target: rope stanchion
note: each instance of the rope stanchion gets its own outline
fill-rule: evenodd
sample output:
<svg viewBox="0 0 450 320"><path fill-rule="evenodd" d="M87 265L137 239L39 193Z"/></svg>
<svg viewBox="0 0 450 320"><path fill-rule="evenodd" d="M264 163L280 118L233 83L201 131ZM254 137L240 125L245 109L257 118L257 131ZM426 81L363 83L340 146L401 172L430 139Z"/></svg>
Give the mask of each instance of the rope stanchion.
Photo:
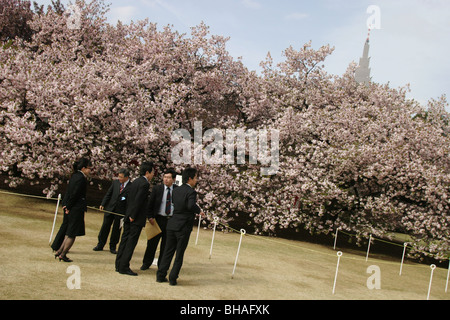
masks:
<svg viewBox="0 0 450 320"><path fill-rule="evenodd" d="M404 247L402 257L400 268L399 274L401 277L402 273L402 270L405 256L407 245L407 243L404 243Z"/></svg>
<svg viewBox="0 0 450 320"><path fill-rule="evenodd" d="M336 230L335 236L333 249L336 250L337 239L338 235L339 228L337 229Z"/></svg>
<svg viewBox="0 0 450 320"><path fill-rule="evenodd" d="M405 256L406 257L405 253L406 249L408 246L412 248L415 248L412 246L408 245L407 241L402 244L392 242L377 238L376 238L371 235L370 236L371 240L370 242L369 240L368 248L366 256L366 263L368 260L368 255L371 241L374 241L373 242L377 241L386 243L392 245L403 247L403 253L401 266L400 271L400 276L402 272L402 267ZM355 235L340 230L340 233L342 233L350 237L354 237ZM385 261L379 261L386 264L392 264L391 262ZM418 267L422 268L427 266L420 265L412 266L414 267ZM348 259L358 260L359 259L349 257ZM417 251L420 252L427 253L429 252L423 251ZM439 260L441 258L435 257ZM450 264L449 267L450 269Z"/></svg>
<svg viewBox="0 0 450 320"><path fill-rule="evenodd" d="M369 240L367 251L366 256L366 263L368 260L368 258L371 244L372 240L372 235L370 235Z"/></svg>
<svg viewBox="0 0 450 320"><path fill-rule="evenodd" d="M246 234L246 230L245 229L241 229L241 234L238 248L235 261L233 270L231 278L233 279L234 277L235 272L239 255L240 250L243 236Z"/></svg>
<svg viewBox="0 0 450 320"><path fill-rule="evenodd" d="M436 269L436 265L432 264L431 266L430 264L431 272L429 286L428 291L427 300L429 300L430 296L432 281L434 270Z"/></svg>
<svg viewBox="0 0 450 320"><path fill-rule="evenodd" d="M198 223L197 233L196 238L195 245L199 244L198 243L199 233L201 226L201 222L202 218L201 215L198 215L199 222Z"/></svg>
<svg viewBox="0 0 450 320"><path fill-rule="evenodd" d="M214 225L212 238L210 250L209 259L211 259L212 255L213 244L214 242L216 228L218 221L218 217L214 217Z"/></svg>
<svg viewBox="0 0 450 320"><path fill-rule="evenodd" d="M445 293L447 293L448 289L448 285L450 274L450 257L449 260L449 265L447 275L447 277L445 289Z"/></svg>
<svg viewBox="0 0 450 320"><path fill-rule="evenodd" d="M49 241L49 245L51 245L51 244L53 237L55 227L58 211L61 198L61 194L59 194L58 197L57 203L54 216L53 224L51 233Z"/></svg>
<svg viewBox="0 0 450 320"><path fill-rule="evenodd" d="M340 259L343 254L340 250L339 252L337 252L338 259L336 269L334 280L333 288L332 293L334 296L335 292L336 284L338 273L339 266L340 260Z"/></svg>

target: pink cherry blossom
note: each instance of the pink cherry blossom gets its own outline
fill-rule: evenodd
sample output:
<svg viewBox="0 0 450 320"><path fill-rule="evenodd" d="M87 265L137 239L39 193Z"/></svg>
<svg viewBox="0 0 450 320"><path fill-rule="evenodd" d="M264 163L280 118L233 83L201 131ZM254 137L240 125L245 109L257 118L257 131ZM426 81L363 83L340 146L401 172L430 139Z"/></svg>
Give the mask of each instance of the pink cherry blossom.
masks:
<svg viewBox="0 0 450 320"><path fill-rule="evenodd" d="M21 37L19 33L1 38L0 57L0 171L8 176L9 187L49 180L52 186L42 191L52 197L71 174L73 160L83 156L89 156L95 165L95 177L102 180L112 180L121 166L128 166L135 170L143 159L152 159L159 168L174 167L180 171L184 166L174 164L171 158L171 133L178 129L187 129L193 137L195 121L201 121L204 129L280 130L280 166L277 176L261 176L261 163L200 165L199 199L204 210L221 218L222 223L239 223L257 233L276 234L279 230L304 228L313 234L334 232L337 228L357 234L359 241L375 236L384 236L392 232L407 233L412 237L410 255L420 257L427 255L446 260L450 247L449 223L450 201L450 118L444 107L448 105L445 96L430 101L427 107L406 98L408 87L394 89L385 84L358 85L354 80L355 64L351 63L344 75L330 75L324 69L326 58L334 52L328 44L314 50L312 41L298 48L290 47L284 51L285 61L275 66L269 53L261 65L264 71L259 74L246 68L241 61L230 56L226 49L227 38L211 35L205 23L194 27L190 35L180 34L169 26L161 27L146 20L125 24L109 25L105 17L107 8L102 1L75 1L81 13L80 28L69 28L66 14L52 7L35 13L27 21L32 34L31 38Z"/></svg>

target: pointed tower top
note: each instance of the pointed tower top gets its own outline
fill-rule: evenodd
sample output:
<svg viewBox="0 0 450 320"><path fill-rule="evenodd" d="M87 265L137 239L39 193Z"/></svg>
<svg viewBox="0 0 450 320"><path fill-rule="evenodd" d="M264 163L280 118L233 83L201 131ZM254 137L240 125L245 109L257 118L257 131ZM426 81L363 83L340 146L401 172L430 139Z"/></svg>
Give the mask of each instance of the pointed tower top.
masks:
<svg viewBox="0 0 450 320"><path fill-rule="evenodd" d="M363 55L360 59L359 65L355 71L355 80L359 83L364 83L365 85L369 84L371 80L370 73L371 71L369 66L370 62L369 51L370 47L369 43L370 35L370 30L371 32L370 28L368 34L364 47Z"/></svg>

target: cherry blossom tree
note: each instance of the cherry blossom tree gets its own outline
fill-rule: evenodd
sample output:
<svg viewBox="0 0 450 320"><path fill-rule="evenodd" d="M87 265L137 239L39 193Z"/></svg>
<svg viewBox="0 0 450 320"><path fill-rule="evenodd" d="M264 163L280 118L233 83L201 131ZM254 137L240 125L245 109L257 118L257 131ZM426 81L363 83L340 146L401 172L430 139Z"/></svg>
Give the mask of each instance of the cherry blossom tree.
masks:
<svg viewBox="0 0 450 320"><path fill-rule="evenodd" d="M232 58L226 50L227 38L211 35L205 23L193 27L190 35L180 34L169 26L162 28L146 20L125 24L108 25L105 17L108 7L100 0L90 1L79 0L75 2L80 14L75 24L68 23L73 19L59 3L44 10L37 6L34 13L26 15L29 38L11 31L0 39L0 169L11 187L26 183L37 184L46 179L52 184L42 192L51 197L67 179L74 160L82 156L89 156L94 163L96 178L110 180L122 166L136 168L143 159L153 159L159 168L174 167L180 171L184 165L175 165L170 153L176 142L172 141L172 132L185 128L194 138L196 122L202 121L202 134L209 130L277 130L279 134L279 169L276 175L261 175L262 164L249 161L249 141L244 165L225 161L214 165L203 163L199 167L202 177L198 186L202 207L226 223L248 223L254 232L274 234L283 229L306 229L312 233L330 233L338 229L355 232L361 242L370 235L385 236L392 232L408 233L412 238L411 256L429 255L444 260L449 250L450 168L449 114L445 111L446 97L431 100L426 107L406 98L408 87L394 89L382 84L359 85L353 80L356 66L353 62L343 75L330 75L325 70L325 59L334 52L328 44L315 50L310 42L298 49L289 46L284 52L285 60L275 66L269 54L262 64L262 74L247 70L240 60ZM2 30L15 30L8 21L2 20ZM1 4L13 2L1 0Z"/></svg>
<svg viewBox="0 0 450 320"><path fill-rule="evenodd" d="M22 47L3 47L1 54L0 124L2 152L1 169L9 174L11 187L29 180L36 184L42 179L51 179L52 187L43 191L51 196L71 171L71 163L80 156L89 156L95 164L97 178L110 179L122 165L136 167L144 157L152 159L160 166L166 166L171 145L171 131L181 127L189 127L194 120L200 118L211 127L223 118L233 122L240 117L229 110L239 95L232 83L245 71L241 62L233 60L225 49L226 38L216 36L208 37L208 27L203 24L193 28L190 38L166 27L160 32L155 25L145 21L125 25L118 23L115 27L106 23L105 13L108 8L99 1L76 1L81 13L79 29L68 28L68 16L51 8L44 14L35 15L29 25L35 33L29 43L16 38Z"/></svg>
<svg viewBox="0 0 450 320"><path fill-rule="evenodd" d="M242 214L251 226L257 226L256 232L275 232L284 228L305 228L314 234L334 232L337 228L356 233L360 242L370 235L385 236L394 231L410 234L413 238L411 256L428 255L446 260L449 248L449 147L447 102L444 97L431 102L427 111L414 101L406 99L407 87L393 90L387 86L373 83L366 87L355 82L354 73L356 65L352 64L343 76L330 76L324 72L322 63L332 51L328 45L314 51L308 43L299 52L291 48L285 51L286 61L273 68L270 55L265 63L264 85L259 86L260 94L264 91L265 99L260 106L263 111L266 104L277 110L263 125L280 129L280 173L271 177L261 177L257 167L247 166L239 168L235 166L210 168L206 180L204 204L227 221Z"/></svg>
<svg viewBox="0 0 450 320"><path fill-rule="evenodd" d="M0 40L4 43L9 43L9 41L17 37L28 40L31 39L32 32L30 28L27 23L32 19L33 13L31 9L31 5L30 1L8 0L0 0Z"/></svg>

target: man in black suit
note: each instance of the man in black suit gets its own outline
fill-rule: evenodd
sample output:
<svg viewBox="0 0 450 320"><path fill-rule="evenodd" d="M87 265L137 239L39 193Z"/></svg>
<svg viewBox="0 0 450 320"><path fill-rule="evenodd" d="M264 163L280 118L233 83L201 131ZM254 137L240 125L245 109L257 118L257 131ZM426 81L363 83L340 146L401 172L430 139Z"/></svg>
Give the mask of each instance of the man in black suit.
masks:
<svg viewBox="0 0 450 320"><path fill-rule="evenodd" d="M111 231L110 244L110 252L116 255L116 245L118 244L120 237L120 221L126 212L126 202L131 184L129 177L130 173L128 169L124 168L119 170L118 179L113 181L110 187L104 197L100 206L101 211L105 210L103 223L98 236L98 244L92 249L95 251L102 251L107 241L108 236Z"/></svg>
<svg viewBox="0 0 450 320"><path fill-rule="evenodd" d="M154 166L152 162L145 162L141 165L140 172L140 177L133 181L128 196L126 213L124 219L124 228L122 237L116 259L116 271L122 274L137 276L137 274L130 269L130 262L141 233L142 229L145 225L147 216L147 207L150 185L150 181L153 177L154 173Z"/></svg>
<svg viewBox="0 0 450 320"><path fill-rule="evenodd" d="M163 255L162 260L158 269L156 282L168 282L166 276L173 257L176 251L175 260L171 271L169 275L169 279L170 285L176 285L178 276L182 266L185 251L188 245L189 240L193 227L196 214L204 215L196 203L197 194L194 188L198 181L197 169L193 168L188 168L183 171L182 175L183 185L175 189L173 193L173 198L174 210L173 217L168 221L166 230L167 234L166 246Z"/></svg>
<svg viewBox="0 0 450 320"><path fill-rule="evenodd" d="M156 221L162 232L147 242L147 246L143 260L143 264L140 269L143 270L147 270L152 265L159 242L161 239L160 252L158 262L159 267L164 250L166 241L166 228L168 220L172 219L173 211L172 195L174 189L179 186L174 184L177 173L173 170L165 170L163 176L163 184L154 186L150 196L148 216L150 223L154 224L154 221Z"/></svg>

